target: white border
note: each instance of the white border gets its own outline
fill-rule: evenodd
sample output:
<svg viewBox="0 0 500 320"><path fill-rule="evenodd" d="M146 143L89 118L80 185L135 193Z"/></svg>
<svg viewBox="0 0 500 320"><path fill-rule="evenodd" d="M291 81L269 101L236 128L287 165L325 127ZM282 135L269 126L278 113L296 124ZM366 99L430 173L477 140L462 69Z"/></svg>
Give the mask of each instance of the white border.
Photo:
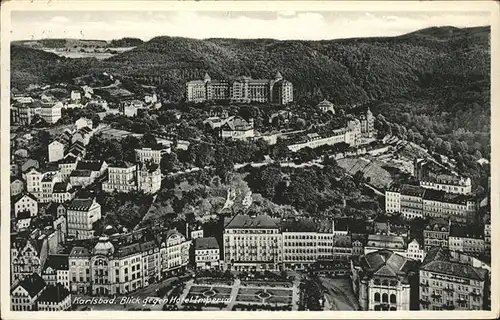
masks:
<svg viewBox="0 0 500 320"><path fill-rule="evenodd" d="M300 319L304 318L325 319L385 318L390 319L412 318L431 319L445 318L450 319L493 319L499 317L499 287L500 282L499 271L499 255L495 248L500 242L500 237L493 231L492 238L492 266L491 303L492 311L400 311L384 312L368 311L360 312L356 311L346 312L339 311L303 312L246 312L210 311L200 312L180 311L176 312L100 311L85 312L81 311L63 312L10 312L10 233L9 208L10 192L9 175L10 144L9 133L10 119L9 115L10 99L10 12L15 10L32 11L189 11L284 11L288 10L303 11L406 11L491 12L491 58L492 64L491 80L492 107L491 164L491 211L492 230L500 229L499 204L499 195L498 148L500 144L498 121L500 114L500 46L500 17L499 4L494 1L424 1L353 1L349 2L337 1L276 1L272 2L256 1L203 1L199 2L177 1L105 1L54 1L3 1L1 5L1 76L0 80L1 92L1 151L0 162L2 170L0 187L1 195L1 254L1 314L3 319L107 319L111 318L122 319L146 318L151 319L235 319Z"/></svg>

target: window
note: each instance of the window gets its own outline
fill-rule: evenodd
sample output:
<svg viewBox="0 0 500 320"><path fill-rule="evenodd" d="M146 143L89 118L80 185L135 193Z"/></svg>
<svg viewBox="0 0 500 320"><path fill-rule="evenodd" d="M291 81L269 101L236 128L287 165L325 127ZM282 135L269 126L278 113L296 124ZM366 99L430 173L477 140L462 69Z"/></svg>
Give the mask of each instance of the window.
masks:
<svg viewBox="0 0 500 320"><path fill-rule="evenodd" d="M376 302L380 302L380 293L376 292L374 296L375 303Z"/></svg>
<svg viewBox="0 0 500 320"><path fill-rule="evenodd" d="M396 303L396 295L395 294L391 294L390 297L390 303Z"/></svg>
<svg viewBox="0 0 500 320"><path fill-rule="evenodd" d="M385 292L382 296L382 302L386 302L387 304L388 300L388 294L386 293Z"/></svg>

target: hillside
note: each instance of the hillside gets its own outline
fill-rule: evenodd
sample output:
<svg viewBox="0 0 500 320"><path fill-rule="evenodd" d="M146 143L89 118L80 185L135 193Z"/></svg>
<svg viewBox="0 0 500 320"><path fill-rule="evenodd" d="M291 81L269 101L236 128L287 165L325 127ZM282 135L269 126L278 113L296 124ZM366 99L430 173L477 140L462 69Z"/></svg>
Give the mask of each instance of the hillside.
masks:
<svg viewBox="0 0 500 320"><path fill-rule="evenodd" d="M73 39L41 39L37 40L29 40L13 41L12 44L25 46L33 48L41 48L56 49L67 48L69 49L77 47L92 48L105 48L109 46L108 42L104 40L95 40Z"/></svg>
<svg viewBox="0 0 500 320"><path fill-rule="evenodd" d="M326 98L338 105L370 103L375 114L382 114L389 123L405 126L416 143L426 143L437 138L457 142L455 150L460 150L459 142L466 143L472 155L477 149L487 157L489 153L490 115L490 27L467 28L435 27L417 31L397 37L386 37L312 41L282 41L270 39L210 39L200 40L163 36L154 38L130 50L101 61L93 59L58 59L51 55L26 48L16 48L12 56L12 85L22 87L32 82L61 81L71 81L74 77L106 71L114 75L125 77L140 84L160 86L163 99L169 101L182 101L187 81L202 78L205 72L209 72L213 79L229 79L243 74L256 78L271 78L278 70L294 84L295 101L302 104L310 104ZM442 143L438 140L437 151ZM446 144L442 149L450 150Z"/></svg>

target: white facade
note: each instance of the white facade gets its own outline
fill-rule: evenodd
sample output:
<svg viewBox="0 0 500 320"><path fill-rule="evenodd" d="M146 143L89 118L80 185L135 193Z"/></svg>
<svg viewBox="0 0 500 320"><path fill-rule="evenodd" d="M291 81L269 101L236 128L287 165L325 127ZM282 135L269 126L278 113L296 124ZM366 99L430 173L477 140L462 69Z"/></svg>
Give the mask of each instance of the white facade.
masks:
<svg viewBox="0 0 500 320"><path fill-rule="evenodd" d="M10 183L10 192L11 196L15 196L23 192L24 188L24 184L22 180L18 179L17 179Z"/></svg>
<svg viewBox="0 0 500 320"><path fill-rule="evenodd" d="M91 119L84 118L82 117L75 121L75 126L77 131L78 130L85 127L93 128L93 123Z"/></svg>
<svg viewBox="0 0 500 320"><path fill-rule="evenodd" d="M449 181L449 182L442 180L424 180L420 181L420 186L428 189L441 190L449 193L458 194L471 194L472 189L471 178L466 178L461 177L456 179L456 181Z"/></svg>
<svg viewBox="0 0 500 320"><path fill-rule="evenodd" d="M38 200L42 203L47 203L52 201L53 188L54 188L55 183L60 182L62 181L60 172L58 171L53 171L49 172L45 172L41 183L42 191L41 196Z"/></svg>
<svg viewBox="0 0 500 320"><path fill-rule="evenodd" d="M401 198L400 200L401 195L399 192L395 191L387 190L385 193L385 209L387 213L401 212Z"/></svg>
<svg viewBox="0 0 500 320"><path fill-rule="evenodd" d="M138 190L142 190L146 193L155 193L160 190L161 186L161 173L159 165L157 166L156 170L151 170L147 168L147 165L143 165L141 169L137 173L137 182Z"/></svg>
<svg viewBox="0 0 500 320"><path fill-rule="evenodd" d="M73 101L77 101L81 100L81 93L79 91L73 90L71 93L71 100Z"/></svg>
<svg viewBox="0 0 500 320"><path fill-rule="evenodd" d="M25 211L29 211L31 217L36 216L38 213L38 202L32 197L26 194L23 196L14 203L14 213L17 218L19 212Z"/></svg>
<svg viewBox="0 0 500 320"><path fill-rule="evenodd" d="M41 291L35 295L31 296L26 289L19 285L10 293L11 301L11 311L35 311L37 308L37 304L36 302L41 293Z"/></svg>
<svg viewBox="0 0 500 320"><path fill-rule="evenodd" d="M108 167L108 180L102 184L103 191L108 192L112 192L114 191L127 193L133 190L136 190L136 177L137 169L136 165L128 164L130 165L117 167L111 166Z"/></svg>
<svg viewBox="0 0 500 320"><path fill-rule="evenodd" d="M55 162L61 159L63 159L64 155L64 144L63 144L57 140L55 140L48 145L48 154L49 162Z"/></svg>
<svg viewBox="0 0 500 320"><path fill-rule="evenodd" d="M149 148L144 148L140 149L135 149L136 157L136 161L140 163L144 163L148 161L151 161L156 164L160 164L162 156L162 154L166 152L163 150L156 150Z"/></svg>
<svg viewBox="0 0 500 320"><path fill-rule="evenodd" d="M413 241L408 244L407 252L406 253L406 257L414 260L418 260L422 262L425 257L424 249L422 248L416 239L413 240Z"/></svg>
<svg viewBox="0 0 500 320"><path fill-rule="evenodd" d="M94 200L86 199L76 199L68 206L67 211L68 235L76 237L78 239L87 239L92 237L94 233L92 229L93 223L101 218L101 205Z"/></svg>
<svg viewBox="0 0 500 320"><path fill-rule="evenodd" d="M34 169L32 169L25 175L26 183L26 188L27 192L32 194L38 199L40 199L42 194L42 184L43 174Z"/></svg>
<svg viewBox="0 0 500 320"><path fill-rule="evenodd" d="M61 117L62 103L58 102L53 105L48 107L42 107L41 110L40 114L41 118L45 120L47 123L52 124L56 123Z"/></svg>

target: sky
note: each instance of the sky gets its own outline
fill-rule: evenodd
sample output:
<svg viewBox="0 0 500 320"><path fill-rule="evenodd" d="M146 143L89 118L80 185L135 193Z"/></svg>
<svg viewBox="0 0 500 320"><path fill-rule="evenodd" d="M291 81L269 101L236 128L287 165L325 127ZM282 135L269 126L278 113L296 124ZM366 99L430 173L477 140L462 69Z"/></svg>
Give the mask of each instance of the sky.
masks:
<svg viewBox="0 0 500 320"><path fill-rule="evenodd" d="M277 11L248 12L236 11L229 12L215 11L163 11L147 12L113 11L109 12L101 11L11 11L11 40L20 40L55 38L69 38L110 40L125 37L136 37L146 41L156 36L179 36L199 39L210 38L270 38L284 40L294 39L303 40L321 40L358 37L395 36L433 26L444 26L467 27L490 25L490 12L484 12L378 12L344 11L340 12L328 11L315 12Z"/></svg>

